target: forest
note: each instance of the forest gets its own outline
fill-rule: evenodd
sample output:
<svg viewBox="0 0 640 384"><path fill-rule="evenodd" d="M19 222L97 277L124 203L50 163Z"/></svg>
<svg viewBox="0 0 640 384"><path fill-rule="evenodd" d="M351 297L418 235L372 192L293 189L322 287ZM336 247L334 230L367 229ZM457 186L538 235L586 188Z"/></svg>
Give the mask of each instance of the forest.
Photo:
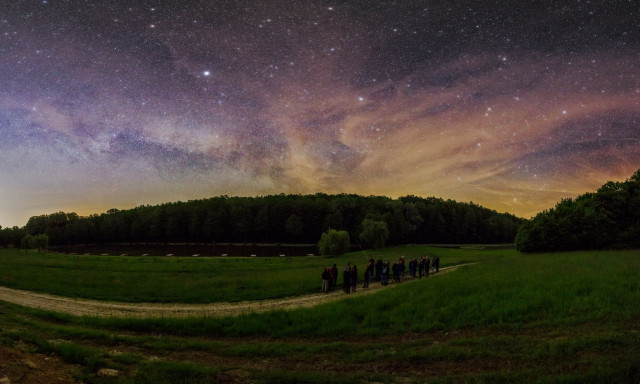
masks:
<svg viewBox="0 0 640 384"><path fill-rule="evenodd" d="M594 193L586 193L574 199L563 199L554 208L540 213L530 220L523 223L515 239L516 247L519 251L532 252L636 248L640 247L640 169L624 182L607 182Z"/></svg>
<svg viewBox="0 0 640 384"><path fill-rule="evenodd" d="M499 213L472 203L463 203L431 197L427 198L407 196L396 199L380 196L363 196L352 194L331 195L318 193L311 195L275 195L256 197L236 197L220 196L206 199L167 203L153 206L147 205L125 210L112 209L104 213L84 217L73 213L60 212L31 217L23 228L5 228L0 231L0 245L18 245L25 236L48 235L50 245L151 242L194 243L230 242L243 243L295 243L314 244L318 242L322 233L330 229L347 231L353 244L360 244L363 221L385 227L388 233L385 245L416 243L512 243L523 219L507 213Z"/></svg>

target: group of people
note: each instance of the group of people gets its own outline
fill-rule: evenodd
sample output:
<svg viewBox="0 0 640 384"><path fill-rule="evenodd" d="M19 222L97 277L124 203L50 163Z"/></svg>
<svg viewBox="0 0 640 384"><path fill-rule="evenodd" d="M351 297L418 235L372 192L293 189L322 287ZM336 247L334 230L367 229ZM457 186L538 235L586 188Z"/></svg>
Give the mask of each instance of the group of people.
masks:
<svg viewBox="0 0 640 384"><path fill-rule="evenodd" d="M373 259L370 259L364 270L364 283L362 288L367 288L372 280L379 281L383 285L388 285L391 275L394 282L398 283L402 281L406 269L404 256L403 256L391 266L389 261L384 262L379 258L377 262ZM412 277L419 276L420 279L424 276L429 276L430 271L439 272L439 256L434 256L432 260L428 255L422 256L418 259L415 258L408 262L409 274ZM342 271L343 275L343 289L345 293L355 292L358 282L358 269L356 265L349 262ZM335 263L332 267L325 268L322 274L322 292L328 292L334 290L337 285L338 273L339 271Z"/></svg>

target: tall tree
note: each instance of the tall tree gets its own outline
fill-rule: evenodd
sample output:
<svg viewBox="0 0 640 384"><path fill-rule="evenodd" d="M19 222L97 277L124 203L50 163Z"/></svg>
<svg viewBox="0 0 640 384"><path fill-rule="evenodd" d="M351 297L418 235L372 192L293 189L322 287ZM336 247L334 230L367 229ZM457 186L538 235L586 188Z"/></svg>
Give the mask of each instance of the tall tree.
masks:
<svg viewBox="0 0 640 384"><path fill-rule="evenodd" d="M331 229L326 232L322 233L318 246L320 254L326 256L338 256L343 254L349 251L350 247L350 240L349 235L347 231L340 231Z"/></svg>
<svg viewBox="0 0 640 384"><path fill-rule="evenodd" d="M587 193L574 199L563 199L552 209L540 213L520 227L515 241L517 250L528 252L578 250L582 249L633 248L640 247L640 198L640 169L631 178L624 182L607 182L595 193Z"/></svg>
<svg viewBox="0 0 640 384"><path fill-rule="evenodd" d="M293 236L293 243L295 244L296 237L302 233L304 228L304 224L297 214L290 215L285 224L285 230Z"/></svg>
<svg viewBox="0 0 640 384"><path fill-rule="evenodd" d="M387 227L387 222L380 220L364 219L362 223L362 230L359 235L360 240L366 245L371 247L375 249L384 247L389 236L389 231Z"/></svg>

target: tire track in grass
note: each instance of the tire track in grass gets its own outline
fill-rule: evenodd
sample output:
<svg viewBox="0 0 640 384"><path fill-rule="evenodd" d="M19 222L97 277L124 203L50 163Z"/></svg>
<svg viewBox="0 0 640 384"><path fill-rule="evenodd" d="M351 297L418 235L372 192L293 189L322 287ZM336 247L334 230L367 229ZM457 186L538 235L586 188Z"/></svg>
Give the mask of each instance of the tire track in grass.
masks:
<svg viewBox="0 0 640 384"><path fill-rule="evenodd" d="M153 318L215 317L236 316L243 314L267 312L274 310L303 308L352 297L374 293L385 288L392 288L399 285L392 283L385 287L378 283L373 283L368 289L358 287L355 293L346 294L341 290L337 290L327 293L321 293L275 299L248 301L234 303L220 302L204 304L164 303L130 303L102 301L72 298L4 287L0 287L0 300L21 306L63 313L75 316L106 317ZM431 274L431 278L474 263L459 265L441 268L439 273ZM416 278L407 278L404 283L420 281Z"/></svg>

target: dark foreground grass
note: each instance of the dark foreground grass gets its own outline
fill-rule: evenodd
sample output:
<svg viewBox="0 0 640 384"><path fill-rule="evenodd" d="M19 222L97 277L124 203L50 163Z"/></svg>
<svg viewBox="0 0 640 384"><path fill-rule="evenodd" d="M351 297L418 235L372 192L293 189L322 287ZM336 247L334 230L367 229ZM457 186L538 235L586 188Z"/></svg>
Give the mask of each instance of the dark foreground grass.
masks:
<svg viewBox="0 0 640 384"><path fill-rule="evenodd" d="M452 262L483 261L446 274L401 284L372 295L361 296L304 310L282 311L221 319L204 318L180 320L162 319L112 319L78 318L0 304L0 343L7 345L22 342L81 366L80 377L87 383L136 383L275 382L290 383L365 382L496 383L637 383L640 379L640 252L584 252L530 255L493 253L476 250L446 250L442 255ZM100 378L95 374L101 366L121 371L119 378Z"/></svg>

